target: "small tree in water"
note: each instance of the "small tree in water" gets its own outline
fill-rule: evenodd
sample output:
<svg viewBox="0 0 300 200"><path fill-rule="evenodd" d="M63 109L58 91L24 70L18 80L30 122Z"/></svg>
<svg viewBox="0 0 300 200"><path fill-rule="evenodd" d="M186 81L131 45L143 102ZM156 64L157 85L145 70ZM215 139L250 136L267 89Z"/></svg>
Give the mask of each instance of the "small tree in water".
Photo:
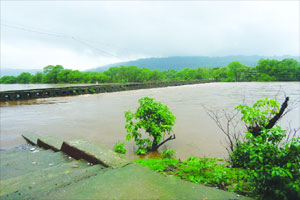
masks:
<svg viewBox="0 0 300 200"><path fill-rule="evenodd" d="M134 139L138 147L137 154L144 154L150 151L155 151L161 146L168 141L175 139L175 134L171 135L172 130L175 123L176 116L172 114L167 106L153 100L153 98L146 97L139 99L140 105L135 114L130 111L125 112L126 123L125 127L127 131L126 139L129 141L132 139ZM150 138L142 139L142 133L149 134ZM164 135L170 135L165 140Z"/></svg>

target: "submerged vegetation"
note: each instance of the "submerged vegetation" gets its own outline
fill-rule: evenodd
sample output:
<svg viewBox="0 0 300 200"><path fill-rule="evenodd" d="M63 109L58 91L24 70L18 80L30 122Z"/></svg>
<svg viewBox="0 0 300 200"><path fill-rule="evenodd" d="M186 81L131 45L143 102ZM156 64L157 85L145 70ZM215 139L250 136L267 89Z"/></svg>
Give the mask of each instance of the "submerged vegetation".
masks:
<svg viewBox="0 0 300 200"><path fill-rule="evenodd" d="M209 80L226 82L249 81L300 81L300 66L299 62L293 59L285 59L281 61L265 59L261 59L255 67L250 67L242 65L239 61L234 61L223 67L209 68L196 68L194 69L186 68L177 71L172 69L167 71L151 70L147 68L140 68L136 66L128 66L112 67L104 72L81 72L77 70L64 69L60 64L55 66L51 65L45 67L42 73L37 73L33 75L27 72L23 72L18 76L4 76L0 78L0 83L4 84L23 83L97 83L109 83L132 82L164 81L182 81L205 80Z"/></svg>
<svg viewBox="0 0 300 200"><path fill-rule="evenodd" d="M125 112L126 123L125 127L127 131L126 140L129 141L133 139L138 147L137 154L144 154L150 151L156 151L161 146L168 141L175 139L175 135L171 135L172 130L175 123L176 116L172 114L167 106L153 100L153 98L145 97L138 100L140 105L135 114L130 111ZM149 135L149 138L143 139L143 133ZM165 139L164 140L164 136L168 136L169 134L170 136Z"/></svg>
<svg viewBox="0 0 300 200"><path fill-rule="evenodd" d="M127 150L124 146L125 144L125 142L119 142L115 144L114 147L114 151L121 154L126 154Z"/></svg>

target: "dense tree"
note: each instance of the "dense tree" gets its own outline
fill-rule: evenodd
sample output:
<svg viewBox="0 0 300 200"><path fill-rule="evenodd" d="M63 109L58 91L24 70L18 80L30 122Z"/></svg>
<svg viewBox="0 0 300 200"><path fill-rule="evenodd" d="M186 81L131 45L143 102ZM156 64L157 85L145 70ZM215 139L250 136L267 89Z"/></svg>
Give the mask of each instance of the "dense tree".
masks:
<svg viewBox="0 0 300 200"><path fill-rule="evenodd" d="M4 76L0 79L0 83L98 83L107 83L111 82L115 83L134 82L163 81L184 81L209 80L226 82L245 81L300 81L300 66L299 62L293 59L285 59L281 61L265 59L260 59L256 67L250 67L242 65L240 62L235 61L230 63L228 66L212 68L193 68L195 69L185 68L178 71L171 69L166 71L152 70L145 68L139 68L136 66L128 66L112 67L102 73L100 72L81 72L77 70L64 69L61 65L49 65L44 68L43 73L38 73L35 75L31 75L28 73L21 73L18 77L8 76Z"/></svg>
<svg viewBox="0 0 300 200"><path fill-rule="evenodd" d="M241 76L242 72L243 65L239 62L238 61L234 61L228 64L229 72L229 74L231 77L232 75L235 81L240 81Z"/></svg>
<svg viewBox="0 0 300 200"><path fill-rule="evenodd" d="M21 73L18 77L17 75L17 82L19 83L28 84L30 82L31 78L31 74L27 72L25 72Z"/></svg>
<svg viewBox="0 0 300 200"><path fill-rule="evenodd" d="M31 78L30 83L41 83L42 81L43 74L41 73L36 73L36 75L32 75Z"/></svg>
<svg viewBox="0 0 300 200"><path fill-rule="evenodd" d="M0 83L5 84L12 84L17 83L17 78L14 76L3 76L2 78L1 76Z"/></svg>
<svg viewBox="0 0 300 200"><path fill-rule="evenodd" d="M136 78L136 81L139 82L146 82L150 80L151 76L151 71L147 68L142 68L139 72Z"/></svg>
<svg viewBox="0 0 300 200"><path fill-rule="evenodd" d="M73 71L69 69L64 69L60 71L57 75L57 79L59 83L69 83L70 81L70 73Z"/></svg>
<svg viewBox="0 0 300 200"><path fill-rule="evenodd" d="M52 66L54 65L49 65L45 67L43 71L44 73L44 74L42 82L45 83L58 83L58 81L57 77L59 73L63 70L63 67L60 65Z"/></svg>
<svg viewBox="0 0 300 200"><path fill-rule="evenodd" d="M285 59L281 61L276 60L262 59L260 59L256 68L259 75L259 81L299 81L299 73L300 67L299 62L293 59Z"/></svg>

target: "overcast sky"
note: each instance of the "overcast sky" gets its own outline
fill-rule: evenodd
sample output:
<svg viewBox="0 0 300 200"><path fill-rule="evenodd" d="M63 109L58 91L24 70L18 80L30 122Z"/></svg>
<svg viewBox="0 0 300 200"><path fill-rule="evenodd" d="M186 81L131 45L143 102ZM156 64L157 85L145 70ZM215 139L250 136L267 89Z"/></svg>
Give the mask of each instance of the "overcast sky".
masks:
<svg viewBox="0 0 300 200"><path fill-rule="evenodd" d="M38 1L1 1L1 68L17 68L40 69L47 65L53 65L60 64L67 68L83 70L111 63L147 57L182 56L215 56L238 55L262 55L266 56L281 55L288 55L299 56L299 1L255 1L251 2L243 1L192 1L188 2L152 1L141 2L135 1L122 2L118 1L109 2L105 1L65 1L61 2L57 1L48 2Z"/></svg>

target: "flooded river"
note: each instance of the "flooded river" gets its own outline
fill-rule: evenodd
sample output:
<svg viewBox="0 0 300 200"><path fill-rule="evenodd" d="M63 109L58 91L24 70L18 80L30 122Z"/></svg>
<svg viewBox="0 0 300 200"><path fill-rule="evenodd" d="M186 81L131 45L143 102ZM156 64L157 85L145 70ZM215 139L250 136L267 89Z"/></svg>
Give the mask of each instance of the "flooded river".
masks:
<svg viewBox="0 0 300 200"><path fill-rule="evenodd" d="M284 127L289 126L293 128L299 127L300 117L299 101L300 91L300 82L276 82L274 83L212 83L140 90L67 97L61 97L5 103L1 102L1 116L0 122L1 128L1 148L7 148L25 143L20 134L27 133L35 133L41 135L59 137L66 140L78 138L85 138L96 143L112 148L115 143L119 141L125 141L126 130L124 129L125 124L124 111L130 110L135 111L138 106L138 99L145 96L152 97L161 102L167 105L177 118L174 130L177 139L166 143L161 149L170 148L175 149L178 153L178 157L184 159L190 156L211 157L226 157L226 151L221 143L225 138L212 119L209 118L203 107L203 106L218 110L233 110L235 106L244 102L251 105L257 100L265 97L276 98L282 103L285 95L290 97L290 102L294 109L286 115L280 123ZM135 158L134 153L135 145L131 142L127 145L128 155L131 159Z"/></svg>

